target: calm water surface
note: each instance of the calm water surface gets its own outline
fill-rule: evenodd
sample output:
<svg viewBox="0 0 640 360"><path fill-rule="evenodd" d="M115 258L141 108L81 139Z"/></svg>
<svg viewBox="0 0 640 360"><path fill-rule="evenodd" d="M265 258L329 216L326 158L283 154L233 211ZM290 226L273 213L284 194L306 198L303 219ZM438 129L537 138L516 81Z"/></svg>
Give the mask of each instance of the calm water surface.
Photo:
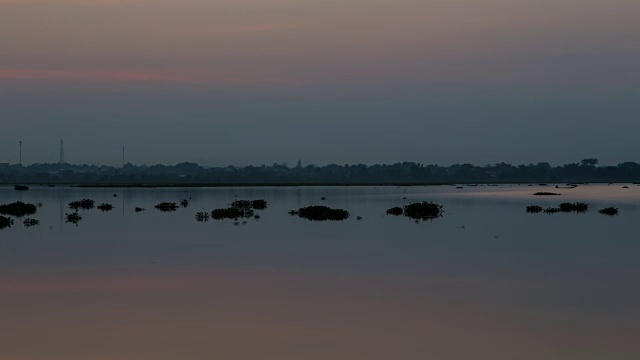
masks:
<svg viewBox="0 0 640 360"><path fill-rule="evenodd" d="M437 187L338 187L174 189L94 189L34 187L26 193L0 187L0 203L21 201L45 204L35 216L41 225L26 229L20 223L0 231L0 360L283 359L639 359L640 351L640 186L583 185L575 189L519 186ZM225 206L236 198L268 200L269 205L259 220L235 227L232 221L195 222L195 213ZM407 218L384 215L387 208L424 200L440 202L446 210L443 218L417 224ZM343 222L309 222L288 215L287 211L314 204L349 209L352 218ZM79 211L84 218L77 226L64 222L68 202L86 198L115 205L113 212ZM525 205L552 206L564 201L587 201L592 209L586 214L526 214ZM160 201L176 201L190 197L191 206L167 214L152 208ZM614 217L599 215L598 208L616 206L621 214ZM561 191L560 197L534 197L536 191ZM134 213L136 205L148 210Z"/></svg>

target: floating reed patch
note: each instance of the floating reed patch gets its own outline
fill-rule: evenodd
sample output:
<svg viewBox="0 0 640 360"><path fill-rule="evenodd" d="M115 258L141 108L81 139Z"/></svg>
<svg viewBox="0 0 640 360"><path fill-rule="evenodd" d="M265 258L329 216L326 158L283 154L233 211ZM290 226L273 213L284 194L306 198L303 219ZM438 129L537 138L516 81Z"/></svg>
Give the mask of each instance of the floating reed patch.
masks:
<svg viewBox="0 0 640 360"><path fill-rule="evenodd" d="M550 192L537 192L532 195L539 196L559 196L562 194Z"/></svg>
<svg viewBox="0 0 640 360"><path fill-rule="evenodd" d="M39 220L30 218L26 219L23 222L24 227L28 228L39 225Z"/></svg>
<svg viewBox="0 0 640 360"><path fill-rule="evenodd" d="M10 218L4 216L0 216L0 230L3 229L10 227L14 224L14 220Z"/></svg>
<svg viewBox="0 0 640 360"><path fill-rule="evenodd" d="M34 214L37 212L37 206L33 204L30 204L18 201L13 203L8 204L0 205L0 214L4 215L8 215L17 217L21 217Z"/></svg>
<svg viewBox="0 0 640 360"><path fill-rule="evenodd" d="M543 208L540 206L536 205L526 206L526 212L529 213L539 213L543 211Z"/></svg>
<svg viewBox="0 0 640 360"><path fill-rule="evenodd" d="M328 220L333 221L339 221L349 219L350 213L343 209L334 209L324 206L307 206L309 207L304 207L297 210L292 210L288 213L293 216L297 216L301 218L313 221L324 221Z"/></svg>
<svg viewBox="0 0 640 360"><path fill-rule="evenodd" d="M68 205L70 209L77 211L80 209L85 210L90 210L94 208L95 202L94 200L88 199L81 199L83 200L74 201L70 203Z"/></svg>
<svg viewBox="0 0 640 360"><path fill-rule="evenodd" d="M100 211L105 212L111 211L114 208L112 204L104 203L101 204L96 207L100 210Z"/></svg>
<svg viewBox="0 0 640 360"><path fill-rule="evenodd" d="M82 216L80 216L77 212L69 214L68 212L66 215L66 223L71 223L77 225L80 220L82 220Z"/></svg>
<svg viewBox="0 0 640 360"><path fill-rule="evenodd" d="M608 208L604 208L599 210L599 213L604 215L613 216L618 215L619 213L619 208L609 207Z"/></svg>
<svg viewBox="0 0 640 360"><path fill-rule="evenodd" d="M175 211L178 209L178 205L174 202L163 202L153 206L160 211L164 212L168 212Z"/></svg>

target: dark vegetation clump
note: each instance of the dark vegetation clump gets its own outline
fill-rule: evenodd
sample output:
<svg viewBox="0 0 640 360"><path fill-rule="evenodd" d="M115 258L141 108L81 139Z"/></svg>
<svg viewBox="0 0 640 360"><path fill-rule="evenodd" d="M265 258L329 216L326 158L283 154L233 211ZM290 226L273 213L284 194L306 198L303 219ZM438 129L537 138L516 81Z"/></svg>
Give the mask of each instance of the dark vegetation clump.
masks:
<svg viewBox="0 0 640 360"><path fill-rule="evenodd" d="M20 185L16 185L15 184L14 189L20 191L24 191L29 190L29 187L28 186Z"/></svg>
<svg viewBox="0 0 640 360"><path fill-rule="evenodd" d="M166 212L175 211L178 209L178 205L174 202L163 202L156 205L155 204L155 208L163 212Z"/></svg>
<svg viewBox="0 0 640 360"><path fill-rule="evenodd" d="M18 201L18 202L8 204L0 205L0 214L4 215L8 215L18 217L23 217L23 216L35 214L37 210L37 206L33 204L29 204L22 202Z"/></svg>
<svg viewBox="0 0 640 360"><path fill-rule="evenodd" d="M526 212L529 213L539 213L543 211L543 208L540 206L536 205L526 206Z"/></svg>
<svg viewBox="0 0 640 360"><path fill-rule="evenodd" d="M187 208L189 205L189 200L187 199L182 199L180 202L180 206L183 208Z"/></svg>
<svg viewBox="0 0 640 360"><path fill-rule="evenodd" d="M537 192L532 195L541 196L558 196L562 194L550 192Z"/></svg>
<svg viewBox="0 0 640 360"><path fill-rule="evenodd" d="M618 215L619 214L619 210L617 208L611 207L607 207L609 208L606 208L599 210L599 213L602 214L612 216Z"/></svg>
<svg viewBox="0 0 640 360"><path fill-rule="evenodd" d="M389 209L386 212L387 215L391 215L398 216L403 214L403 209L400 207L393 207Z"/></svg>
<svg viewBox="0 0 640 360"><path fill-rule="evenodd" d="M103 203L99 205L98 204L97 208L102 211L105 212L113 210L113 205L105 203Z"/></svg>
<svg viewBox="0 0 640 360"><path fill-rule="evenodd" d="M209 221L210 217L209 213L207 212L199 212L197 213L196 214L196 220L199 222L205 222Z"/></svg>
<svg viewBox="0 0 640 360"><path fill-rule="evenodd" d="M559 205L560 210L563 212L575 212L582 213L588 211L589 207L589 205L583 202L577 202L575 203L563 203Z"/></svg>
<svg viewBox="0 0 640 360"><path fill-rule="evenodd" d="M135 207L135 212L140 212L145 211L145 209L140 207Z"/></svg>
<svg viewBox="0 0 640 360"><path fill-rule="evenodd" d="M237 200L233 201L231 205L232 207L245 208L249 208L257 210L265 210L268 204L265 200L261 199L257 199L259 200Z"/></svg>
<svg viewBox="0 0 640 360"><path fill-rule="evenodd" d="M324 206L309 206L295 210L291 210L289 214L298 216L305 219L313 221L323 221L327 220L336 221L345 220L351 216L349 212L343 209L334 209Z"/></svg>
<svg viewBox="0 0 640 360"><path fill-rule="evenodd" d="M424 219L422 220L438 218L442 215L444 211L442 206L438 204L431 202L426 202L414 203L404 206L404 215L413 219Z"/></svg>
<svg viewBox="0 0 640 360"><path fill-rule="evenodd" d="M557 208L548 208L544 210L544 213L551 214L558 213L562 211L561 209L556 207Z"/></svg>
<svg viewBox="0 0 640 360"><path fill-rule="evenodd" d="M0 230L6 228L10 227L14 224L14 220L8 217L2 216L0 216Z"/></svg>
<svg viewBox="0 0 640 360"><path fill-rule="evenodd" d="M74 201L70 203L69 204L69 208L78 211L79 209L88 210L93 209L95 204L95 201L90 199L81 199L83 200Z"/></svg>
<svg viewBox="0 0 640 360"><path fill-rule="evenodd" d="M82 218L77 212L69 214L68 212L66 215L66 222L68 223L72 223L77 225L78 223Z"/></svg>
<svg viewBox="0 0 640 360"><path fill-rule="evenodd" d="M212 210L211 214L211 218L215 220L232 219L237 220L241 218L250 218L254 216L254 211L249 208L232 207L228 208L224 208L216 209Z"/></svg>
<svg viewBox="0 0 640 360"><path fill-rule="evenodd" d="M26 219L23 222L24 227L28 228L39 225L39 220L30 218Z"/></svg>

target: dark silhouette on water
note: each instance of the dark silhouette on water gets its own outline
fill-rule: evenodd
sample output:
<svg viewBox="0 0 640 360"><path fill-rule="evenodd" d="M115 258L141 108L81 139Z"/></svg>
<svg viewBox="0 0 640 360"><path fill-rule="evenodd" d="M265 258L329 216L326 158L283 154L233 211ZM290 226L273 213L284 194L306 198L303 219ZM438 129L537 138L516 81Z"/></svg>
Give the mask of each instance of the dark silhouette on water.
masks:
<svg viewBox="0 0 640 360"><path fill-rule="evenodd" d="M97 209L98 209L103 212L107 212L113 210L113 208L114 208L112 204L103 203L99 205L98 204Z"/></svg>
<svg viewBox="0 0 640 360"><path fill-rule="evenodd" d="M80 209L85 210L89 210L93 209L95 205L95 201L90 199L81 199L83 200L74 201L69 203L69 208L73 210L77 211Z"/></svg>
<svg viewBox="0 0 640 360"><path fill-rule="evenodd" d="M297 210L292 210L288 213L293 216L298 216L301 218L313 221L327 221L325 220L336 221L345 220L349 218L350 214L349 212L343 209L334 209L324 206L307 206L309 207L304 207Z"/></svg>
<svg viewBox="0 0 640 360"><path fill-rule="evenodd" d="M14 220L8 217L2 216L0 216L0 230L10 227L14 224Z"/></svg>
<svg viewBox="0 0 640 360"><path fill-rule="evenodd" d="M157 209L163 212L168 212L175 211L178 209L178 205L174 202L163 202L153 206Z"/></svg>
<svg viewBox="0 0 640 360"><path fill-rule="evenodd" d="M28 218L23 221L23 226L27 228L28 228L39 225L40 221L36 219Z"/></svg>
<svg viewBox="0 0 640 360"><path fill-rule="evenodd" d="M536 205L526 206L526 212L529 213L539 213L543 211L543 208L540 206Z"/></svg>
<svg viewBox="0 0 640 360"><path fill-rule="evenodd" d="M77 212L69 214L68 212L66 215L66 223L71 223L76 225L77 226L79 222L82 218Z"/></svg>
<svg viewBox="0 0 640 360"><path fill-rule="evenodd" d="M618 215L619 214L619 210L617 208L611 207L607 207L609 208L606 208L599 210L599 213L602 214L612 216Z"/></svg>
<svg viewBox="0 0 640 360"><path fill-rule="evenodd" d="M550 192L537 192L532 195L539 196L559 196L562 194Z"/></svg>
<svg viewBox="0 0 640 360"><path fill-rule="evenodd" d="M22 202L18 201L13 203L0 205L0 214L4 215L8 215L17 217L21 217L34 214L37 212L37 206L33 204L29 204Z"/></svg>

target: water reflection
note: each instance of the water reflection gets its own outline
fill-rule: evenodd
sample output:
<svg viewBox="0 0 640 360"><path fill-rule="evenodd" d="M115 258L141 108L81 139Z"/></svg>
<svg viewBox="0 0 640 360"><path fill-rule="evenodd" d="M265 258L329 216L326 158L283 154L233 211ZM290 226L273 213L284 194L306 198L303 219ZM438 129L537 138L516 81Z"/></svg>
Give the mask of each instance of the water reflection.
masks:
<svg viewBox="0 0 640 360"><path fill-rule="evenodd" d="M560 200L533 198L538 187L516 186L484 187L376 187L169 189L124 189L118 192L122 212L81 211L83 218L78 227L63 222L68 202L85 198L116 204L113 190L33 187L27 193L0 188L2 203L20 201L45 203L35 216L42 224L29 229L18 225L0 232L0 359L260 359L388 359L392 358L483 359L630 359L640 355L640 291L636 285L640 277L640 246L635 235L640 208L640 187L581 186L564 190ZM261 219L236 228L229 222L196 222L196 213L227 207L236 199L266 199L270 206L260 212ZM443 218L418 224L384 214L390 207L429 200L444 205ZM316 223L289 216L287 211L311 205L348 209L354 216L343 222ZM526 205L557 206L561 202L589 202L590 212L552 215L526 213ZM154 204L190 199L190 206L170 213L155 211ZM608 206L620 207L620 215L610 218L597 213L597 209ZM137 213L135 206L149 210Z"/></svg>

